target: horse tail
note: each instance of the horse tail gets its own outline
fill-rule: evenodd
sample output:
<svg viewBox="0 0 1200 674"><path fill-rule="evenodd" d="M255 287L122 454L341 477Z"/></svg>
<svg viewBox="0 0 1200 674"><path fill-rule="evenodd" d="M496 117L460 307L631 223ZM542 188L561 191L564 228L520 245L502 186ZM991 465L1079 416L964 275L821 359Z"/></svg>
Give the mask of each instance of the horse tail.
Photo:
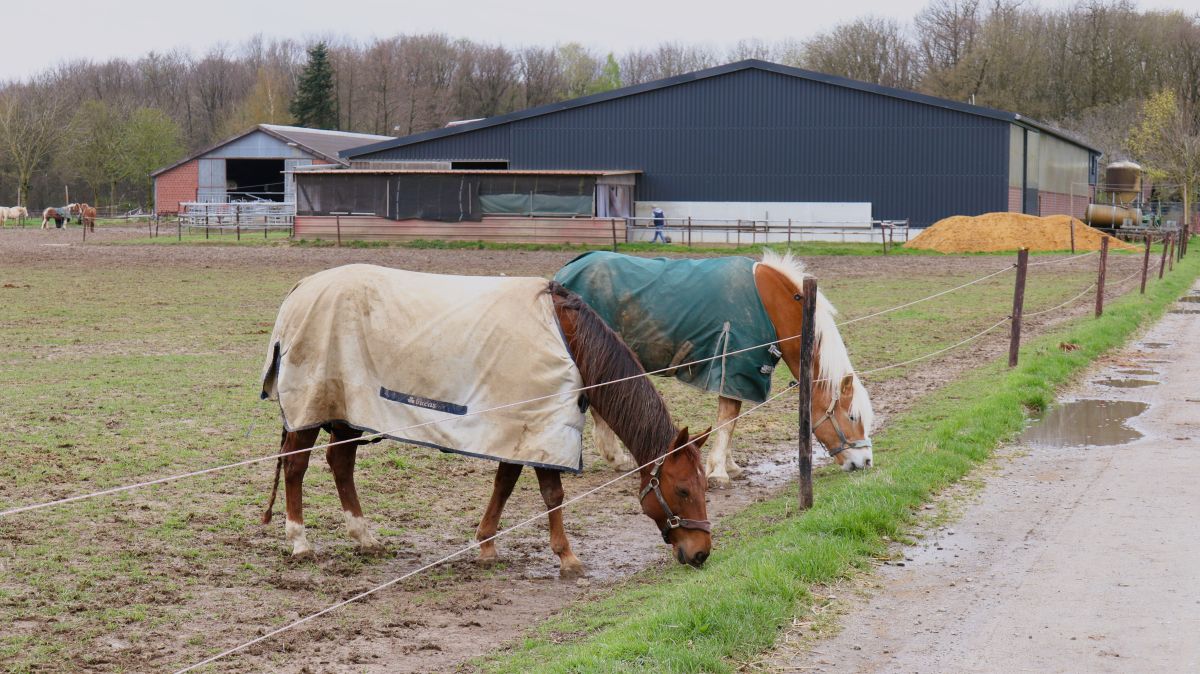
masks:
<svg viewBox="0 0 1200 674"><path fill-rule="evenodd" d="M273 514L273 506L276 499L278 486L280 478L284 457L280 456L277 460L273 484L268 503L260 521L265 525L271 522ZM286 428L282 431L281 444L281 453L283 444L286 440L287 433Z"/></svg>

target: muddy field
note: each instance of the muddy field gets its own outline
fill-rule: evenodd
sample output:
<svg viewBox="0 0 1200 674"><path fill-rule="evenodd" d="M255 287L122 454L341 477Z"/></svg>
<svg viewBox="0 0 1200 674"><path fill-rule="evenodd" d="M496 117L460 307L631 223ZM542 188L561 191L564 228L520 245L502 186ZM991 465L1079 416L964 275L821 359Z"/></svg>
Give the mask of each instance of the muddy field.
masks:
<svg viewBox="0 0 1200 674"><path fill-rule="evenodd" d="M427 272L550 276L576 252L319 248L279 246L119 246L139 231L103 230L82 245L78 231L0 230L0 455L0 509L267 454L278 446L278 411L256 399L259 372L275 310L291 284L308 273L348 262L369 262ZM0 520L0 625L0 666L17 671L171 669L185 666L391 579L468 543L490 490L494 464L385 442L361 449L358 476L366 514L389 548L385 557L361 557L345 534L329 471L315 458L306 480L306 517L318 557L300 563L287 558L281 515L268 527L257 524L274 469L271 462ZM632 480L566 510L567 531L588 575L580 581L560 581L543 523L500 540L501 565L477 568L470 554L224 660L215 671L451 671L474 668L473 659L505 646L564 606L606 592L648 566L672 564L652 523L640 514ZM1006 316L1012 299L1010 274L958 294L847 328L845 336L858 368L880 367L953 344ZM812 257L808 266L847 319L962 283L1011 263L1008 256L924 257ZM721 518L773 493L794 478L795 402L786 398L739 422L735 456L749 470L730 490L709 492L718 555ZM883 423L923 393L1004 352L1008 339L999 329L978 342L917 366L889 370L866 381ZM1031 269L1028 312L1058 304L1091 283L1095 259ZM676 383L657 381L679 425L711 425L717 402ZM533 476L525 475L506 510L504 524L517 522L543 509ZM583 475L564 480L568 498L614 476L588 446ZM1082 302L1027 322L1027 336L1091 308ZM1119 255L1110 263L1110 279L1124 278L1141 260ZM1137 288L1129 281L1111 294ZM672 573L704 573L680 566ZM789 379L780 367L777 387Z"/></svg>

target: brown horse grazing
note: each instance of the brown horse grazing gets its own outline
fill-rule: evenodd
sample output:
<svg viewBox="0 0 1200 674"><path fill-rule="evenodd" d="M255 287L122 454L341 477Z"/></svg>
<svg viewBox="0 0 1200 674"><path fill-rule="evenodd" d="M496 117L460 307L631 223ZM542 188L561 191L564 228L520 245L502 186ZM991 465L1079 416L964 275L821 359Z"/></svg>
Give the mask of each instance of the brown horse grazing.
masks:
<svg viewBox="0 0 1200 674"><path fill-rule="evenodd" d="M584 412L588 406L626 443L641 467L640 503L680 562L699 567L710 554L712 542L706 511L706 483L700 450L705 439L675 428L663 401L627 346L578 296L545 279L446 276L399 271L368 265L350 265L318 273L300 282L284 301L273 333L263 380L263 395L279 401L284 420L280 454L311 448L323 427L335 444L325 450L351 536L365 553L384 550L364 519L353 476L357 446L385 437L499 461L492 495L476 532L482 564L497 559L495 536L504 506L525 464L534 468L549 515L550 541L564 578L581 574L584 567L572 551L563 526L561 471L581 471ZM302 451L279 458L264 523L269 522L281 472L285 479L287 538L296 557L313 554L303 526L302 482L311 453ZM378 437L360 441L365 432Z"/></svg>
<svg viewBox="0 0 1200 674"><path fill-rule="evenodd" d="M97 209L85 203L77 204L76 213L79 217L82 225L87 231L95 232L95 224L97 213Z"/></svg>
<svg viewBox="0 0 1200 674"><path fill-rule="evenodd" d="M802 288L805 271L797 258L766 251L760 263L747 258L649 259L603 252L587 253L568 263L554 278L581 296L629 343L646 369L719 395L717 430L705 465L708 479L720 489L743 472L731 457L732 436L743 401L761 403L767 398L775 365L781 357L796 378L799 371L799 336L802 324ZM871 467L874 455L869 435L874 420L869 395L856 375L835 321L836 309L818 292L814 329L815 335L812 399L812 428L818 440L845 471ZM596 419L595 444L604 458L623 471L634 464L601 419ZM772 347L752 348L784 339Z"/></svg>
<svg viewBox="0 0 1200 674"><path fill-rule="evenodd" d="M79 204L72 203L62 207L49 207L43 210L43 219L41 225L41 229L46 229L50 221L54 222L56 228L61 228L69 219L72 215L78 214L78 208Z"/></svg>

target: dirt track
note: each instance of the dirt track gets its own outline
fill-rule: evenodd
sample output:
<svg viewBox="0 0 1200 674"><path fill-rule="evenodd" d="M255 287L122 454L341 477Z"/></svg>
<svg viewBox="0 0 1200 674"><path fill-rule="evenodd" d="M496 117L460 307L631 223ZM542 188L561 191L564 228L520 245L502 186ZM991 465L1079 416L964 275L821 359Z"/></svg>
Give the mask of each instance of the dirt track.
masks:
<svg viewBox="0 0 1200 674"><path fill-rule="evenodd" d="M1142 439L1115 446L1061 449L1008 448L991 467L982 491L970 498L956 521L928 527L920 545L900 549L900 560L880 567L862 597L850 601L838 636L807 646L799 630L788 634L783 645L763 665L773 671L883 672L1200 672L1200 574L1195 563L1200 553L1195 521L1200 509L1197 397L1200 378L1200 318L1190 314L1170 314L1130 348L1097 364L1088 381L1067 398L1143 401L1151 406L1128 424L1146 435ZM1128 378L1129 367L1157 369L1158 386L1119 390L1096 382L1109 377Z"/></svg>

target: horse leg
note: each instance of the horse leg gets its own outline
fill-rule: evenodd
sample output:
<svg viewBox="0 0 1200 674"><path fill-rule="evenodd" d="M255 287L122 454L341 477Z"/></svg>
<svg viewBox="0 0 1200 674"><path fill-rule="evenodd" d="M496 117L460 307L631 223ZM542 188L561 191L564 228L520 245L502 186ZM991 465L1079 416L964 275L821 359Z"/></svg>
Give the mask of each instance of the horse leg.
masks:
<svg viewBox="0 0 1200 674"><path fill-rule="evenodd" d="M292 556L297 557L313 557L313 550L306 537L303 517L302 486L304 476L308 466L311 452L304 451L283 457L284 464L286 507L286 522L285 526L286 538L293 545ZM281 453L311 448L315 444L319 431L318 427L308 430L285 433L281 449Z"/></svg>
<svg viewBox="0 0 1200 674"><path fill-rule="evenodd" d="M368 554L382 554L385 550L383 544L373 535L363 514L357 493L354 476L357 449L361 442L346 442L360 437L363 432L346 426L334 425L331 429L331 441L336 444L327 448L326 457L334 477L350 537L357 542L361 551Z"/></svg>
<svg viewBox="0 0 1200 674"><path fill-rule="evenodd" d="M631 454L623 447L615 433L607 423L593 411L594 428L593 435L594 441L598 451L604 460L618 470L623 471L632 470L638 466Z"/></svg>
<svg viewBox="0 0 1200 674"><path fill-rule="evenodd" d="M564 499L564 493L561 483L561 472L556 470L535 468L539 483L540 490L547 508L552 510L548 516L552 551L560 558L560 577L565 579L576 578L584 575L584 567L572 551L564 529L561 505Z"/></svg>
<svg viewBox="0 0 1200 674"><path fill-rule="evenodd" d="M741 407L741 401L721 396L719 400L719 409L715 439L705 464L706 474L710 483L717 489L729 488L731 477L735 478L741 475L744 470L733 461L731 454L732 436Z"/></svg>
<svg viewBox="0 0 1200 674"><path fill-rule="evenodd" d="M494 481L494 489L488 505L477 529L476 540L483 541L480 546L479 563L486 564L494 562L498 557L494 540L487 540L496 534L504 505L510 496L523 467L521 464L499 463Z"/></svg>

